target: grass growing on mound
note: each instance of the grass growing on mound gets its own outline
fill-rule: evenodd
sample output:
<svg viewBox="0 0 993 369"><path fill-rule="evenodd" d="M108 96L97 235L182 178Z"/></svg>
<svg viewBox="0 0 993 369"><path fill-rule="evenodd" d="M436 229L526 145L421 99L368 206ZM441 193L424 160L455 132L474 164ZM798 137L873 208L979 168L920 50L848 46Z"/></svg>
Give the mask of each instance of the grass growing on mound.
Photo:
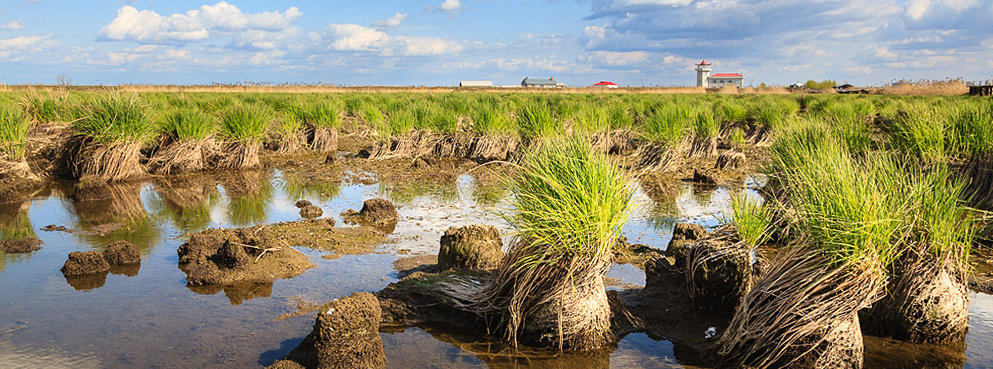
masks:
<svg viewBox="0 0 993 369"><path fill-rule="evenodd" d="M758 246L763 244L770 238L772 225L769 210L757 201L750 201L745 190L739 193L731 196L731 207L733 215L733 222L741 240L745 247L752 251Z"/></svg>
<svg viewBox="0 0 993 369"><path fill-rule="evenodd" d="M602 279L609 268L611 252L622 227L632 211L632 190L625 172L603 155L593 152L588 138L574 136L567 139L551 139L537 146L523 158L518 174L509 183L515 194L511 201L517 209L506 217L517 233L506 256L502 260L499 273L476 297L474 305L480 313L498 315L507 332L507 338L516 345L520 334L548 345L586 350L599 348L610 341L610 314Z"/></svg>
<svg viewBox="0 0 993 369"><path fill-rule="evenodd" d="M240 141L259 142L264 138L266 130L270 123L269 112L257 106L247 105L236 105L226 110L222 116L222 131L225 137L234 141Z"/></svg>
<svg viewBox="0 0 993 369"><path fill-rule="evenodd" d="M508 220L524 239L532 240L530 248L539 253L517 262L524 264L540 259L547 263L563 256L582 255L598 255L611 247L632 209L632 193L626 174L605 156L593 153L588 142L573 138L563 142L553 142L543 145L534 152L527 155L521 164L520 173L511 183L514 194L512 202L517 210Z"/></svg>
<svg viewBox="0 0 993 369"><path fill-rule="evenodd" d="M319 101L308 103L294 109L297 118L314 127L321 128L339 128L342 122L341 112L342 108L342 104L330 101Z"/></svg>
<svg viewBox="0 0 993 369"><path fill-rule="evenodd" d="M138 95L134 93L116 92L97 97L89 103L89 108L85 117L73 123L73 128L79 133L92 138L96 143L109 144L124 142L133 143L143 143L155 134L155 128L150 119L148 108L141 101Z"/></svg>
<svg viewBox="0 0 993 369"><path fill-rule="evenodd" d="M472 116L473 130L477 135L489 135L512 134L516 131L509 116L495 106L486 104L481 104L474 112Z"/></svg>
<svg viewBox="0 0 993 369"><path fill-rule="evenodd" d="M26 150L25 146L30 123L28 117L21 111L12 105L4 104L0 104L0 151L7 154L10 160L19 161L24 159Z"/></svg>
<svg viewBox="0 0 993 369"><path fill-rule="evenodd" d="M195 107L183 107L174 110L166 115L162 128L174 141L181 142L196 140L203 140L212 136L217 130L217 126L215 117Z"/></svg>
<svg viewBox="0 0 993 369"><path fill-rule="evenodd" d="M668 145L674 145L683 140L686 134L686 129L690 120L692 110L686 106L672 104L663 106L656 110L655 114L649 117L641 128L643 136L646 140L655 143L662 143Z"/></svg>

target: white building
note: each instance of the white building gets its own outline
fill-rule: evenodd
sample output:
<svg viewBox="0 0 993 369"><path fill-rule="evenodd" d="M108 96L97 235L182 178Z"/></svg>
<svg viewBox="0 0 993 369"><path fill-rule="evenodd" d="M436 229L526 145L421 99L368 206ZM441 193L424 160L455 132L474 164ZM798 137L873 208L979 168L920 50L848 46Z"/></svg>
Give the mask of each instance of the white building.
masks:
<svg viewBox="0 0 993 369"><path fill-rule="evenodd" d="M459 87L467 87L488 88L494 86L492 81L482 80L464 80L460 82Z"/></svg>
<svg viewBox="0 0 993 369"><path fill-rule="evenodd" d="M711 75L712 68L712 64L708 63L704 60L697 64L697 87L714 88L720 88L730 86L743 87L743 75L736 73L718 73Z"/></svg>

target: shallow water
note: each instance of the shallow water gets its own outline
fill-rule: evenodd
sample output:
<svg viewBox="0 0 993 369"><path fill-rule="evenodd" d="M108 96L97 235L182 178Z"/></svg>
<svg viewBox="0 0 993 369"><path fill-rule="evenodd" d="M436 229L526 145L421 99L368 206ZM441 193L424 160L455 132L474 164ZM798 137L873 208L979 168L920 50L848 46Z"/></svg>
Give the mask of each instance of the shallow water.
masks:
<svg viewBox="0 0 993 369"><path fill-rule="evenodd" d="M376 292L397 279L391 262L411 255L436 253L441 235L448 227L479 223L492 224L506 231L507 223L495 213L505 209L506 191L479 185L467 174L453 184L429 184L401 191L386 183L301 186L278 171L243 173L238 180L187 184L149 183L117 187L113 201L82 202L69 199L66 186L56 186L32 201L0 209L0 232L5 238L33 234L44 241L41 250L26 255L0 254L0 368L202 367L262 367L285 355L310 331L314 320L309 314L277 320L279 316L294 312L299 301L321 303L359 291ZM210 227L236 227L300 219L294 201L304 198L323 208L325 216L339 220L341 211L360 208L363 199L384 196L398 203L401 219L393 235L372 254L326 257L329 253L300 248L318 266L295 278L223 289L188 288L176 254L183 233ZM539 355L508 356L501 346L480 337L460 336L442 327L411 327L399 332L381 332L390 367L617 367L650 368L694 367L701 362L694 350L644 333L631 333L607 351L551 357ZM694 222L710 227L718 226L734 191L726 187L706 188L680 182L673 198L657 202L638 189L638 208L623 231L629 242L664 249L676 222ZM970 332L964 349L933 348L867 338L867 367L917 367L916 363L972 367L993 367L993 297L975 293L970 311ZM139 270L116 270L104 278L66 279L59 270L70 251L100 250L115 239L127 239L142 248L142 262ZM608 274L614 289L644 285L644 272L630 265L615 265ZM99 233L76 234L38 230L50 224ZM759 177L743 184L753 198L763 181ZM121 229L103 229L106 223L120 223ZM938 350L939 355L906 355Z"/></svg>

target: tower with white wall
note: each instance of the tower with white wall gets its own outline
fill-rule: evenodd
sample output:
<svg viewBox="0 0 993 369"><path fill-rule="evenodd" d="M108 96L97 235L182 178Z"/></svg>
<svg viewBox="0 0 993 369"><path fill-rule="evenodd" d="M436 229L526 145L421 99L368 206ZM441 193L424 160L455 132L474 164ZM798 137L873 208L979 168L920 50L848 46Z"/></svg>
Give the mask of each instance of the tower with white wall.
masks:
<svg viewBox="0 0 993 369"><path fill-rule="evenodd" d="M697 64L697 82L696 87L709 87L707 79L709 77L712 70L712 63L707 63L704 59L701 63Z"/></svg>

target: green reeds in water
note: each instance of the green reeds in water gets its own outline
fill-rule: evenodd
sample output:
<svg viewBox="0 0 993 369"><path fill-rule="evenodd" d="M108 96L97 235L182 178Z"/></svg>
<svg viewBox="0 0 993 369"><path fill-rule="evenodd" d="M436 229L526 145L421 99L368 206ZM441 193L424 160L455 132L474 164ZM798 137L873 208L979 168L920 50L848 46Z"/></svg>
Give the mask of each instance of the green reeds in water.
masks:
<svg viewBox="0 0 993 369"><path fill-rule="evenodd" d="M742 191L737 194L732 194L731 199L731 208L733 216L732 221L745 248L752 250L768 241L771 234L772 228L771 216L768 209L758 201L749 199L745 191Z"/></svg>
<svg viewBox="0 0 993 369"><path fill-rule="evenodd" d="M511 201L516 210L506 217L517 233L509 251L502 261L498 275L476 297L475 306L480 312L499 316L510 341L516 344L519 338L539 344L584 350L595 349L610 341L609 309L602 280L610 264L610 256L620 230L632 211L632 189L627 174L604 155L593 152L586 137L572 137L564 141L549 140L524 156L518 174L509 182L514 194Z"/></svg>
<svg viewBox="0 0 993 369"><path fill-rule="evenodd" d="M7 104L0 104L0 152L4 152L11 161L20 161L25 159L27 135L30 127L30 122L25 114L14 106Z"/></svg>

